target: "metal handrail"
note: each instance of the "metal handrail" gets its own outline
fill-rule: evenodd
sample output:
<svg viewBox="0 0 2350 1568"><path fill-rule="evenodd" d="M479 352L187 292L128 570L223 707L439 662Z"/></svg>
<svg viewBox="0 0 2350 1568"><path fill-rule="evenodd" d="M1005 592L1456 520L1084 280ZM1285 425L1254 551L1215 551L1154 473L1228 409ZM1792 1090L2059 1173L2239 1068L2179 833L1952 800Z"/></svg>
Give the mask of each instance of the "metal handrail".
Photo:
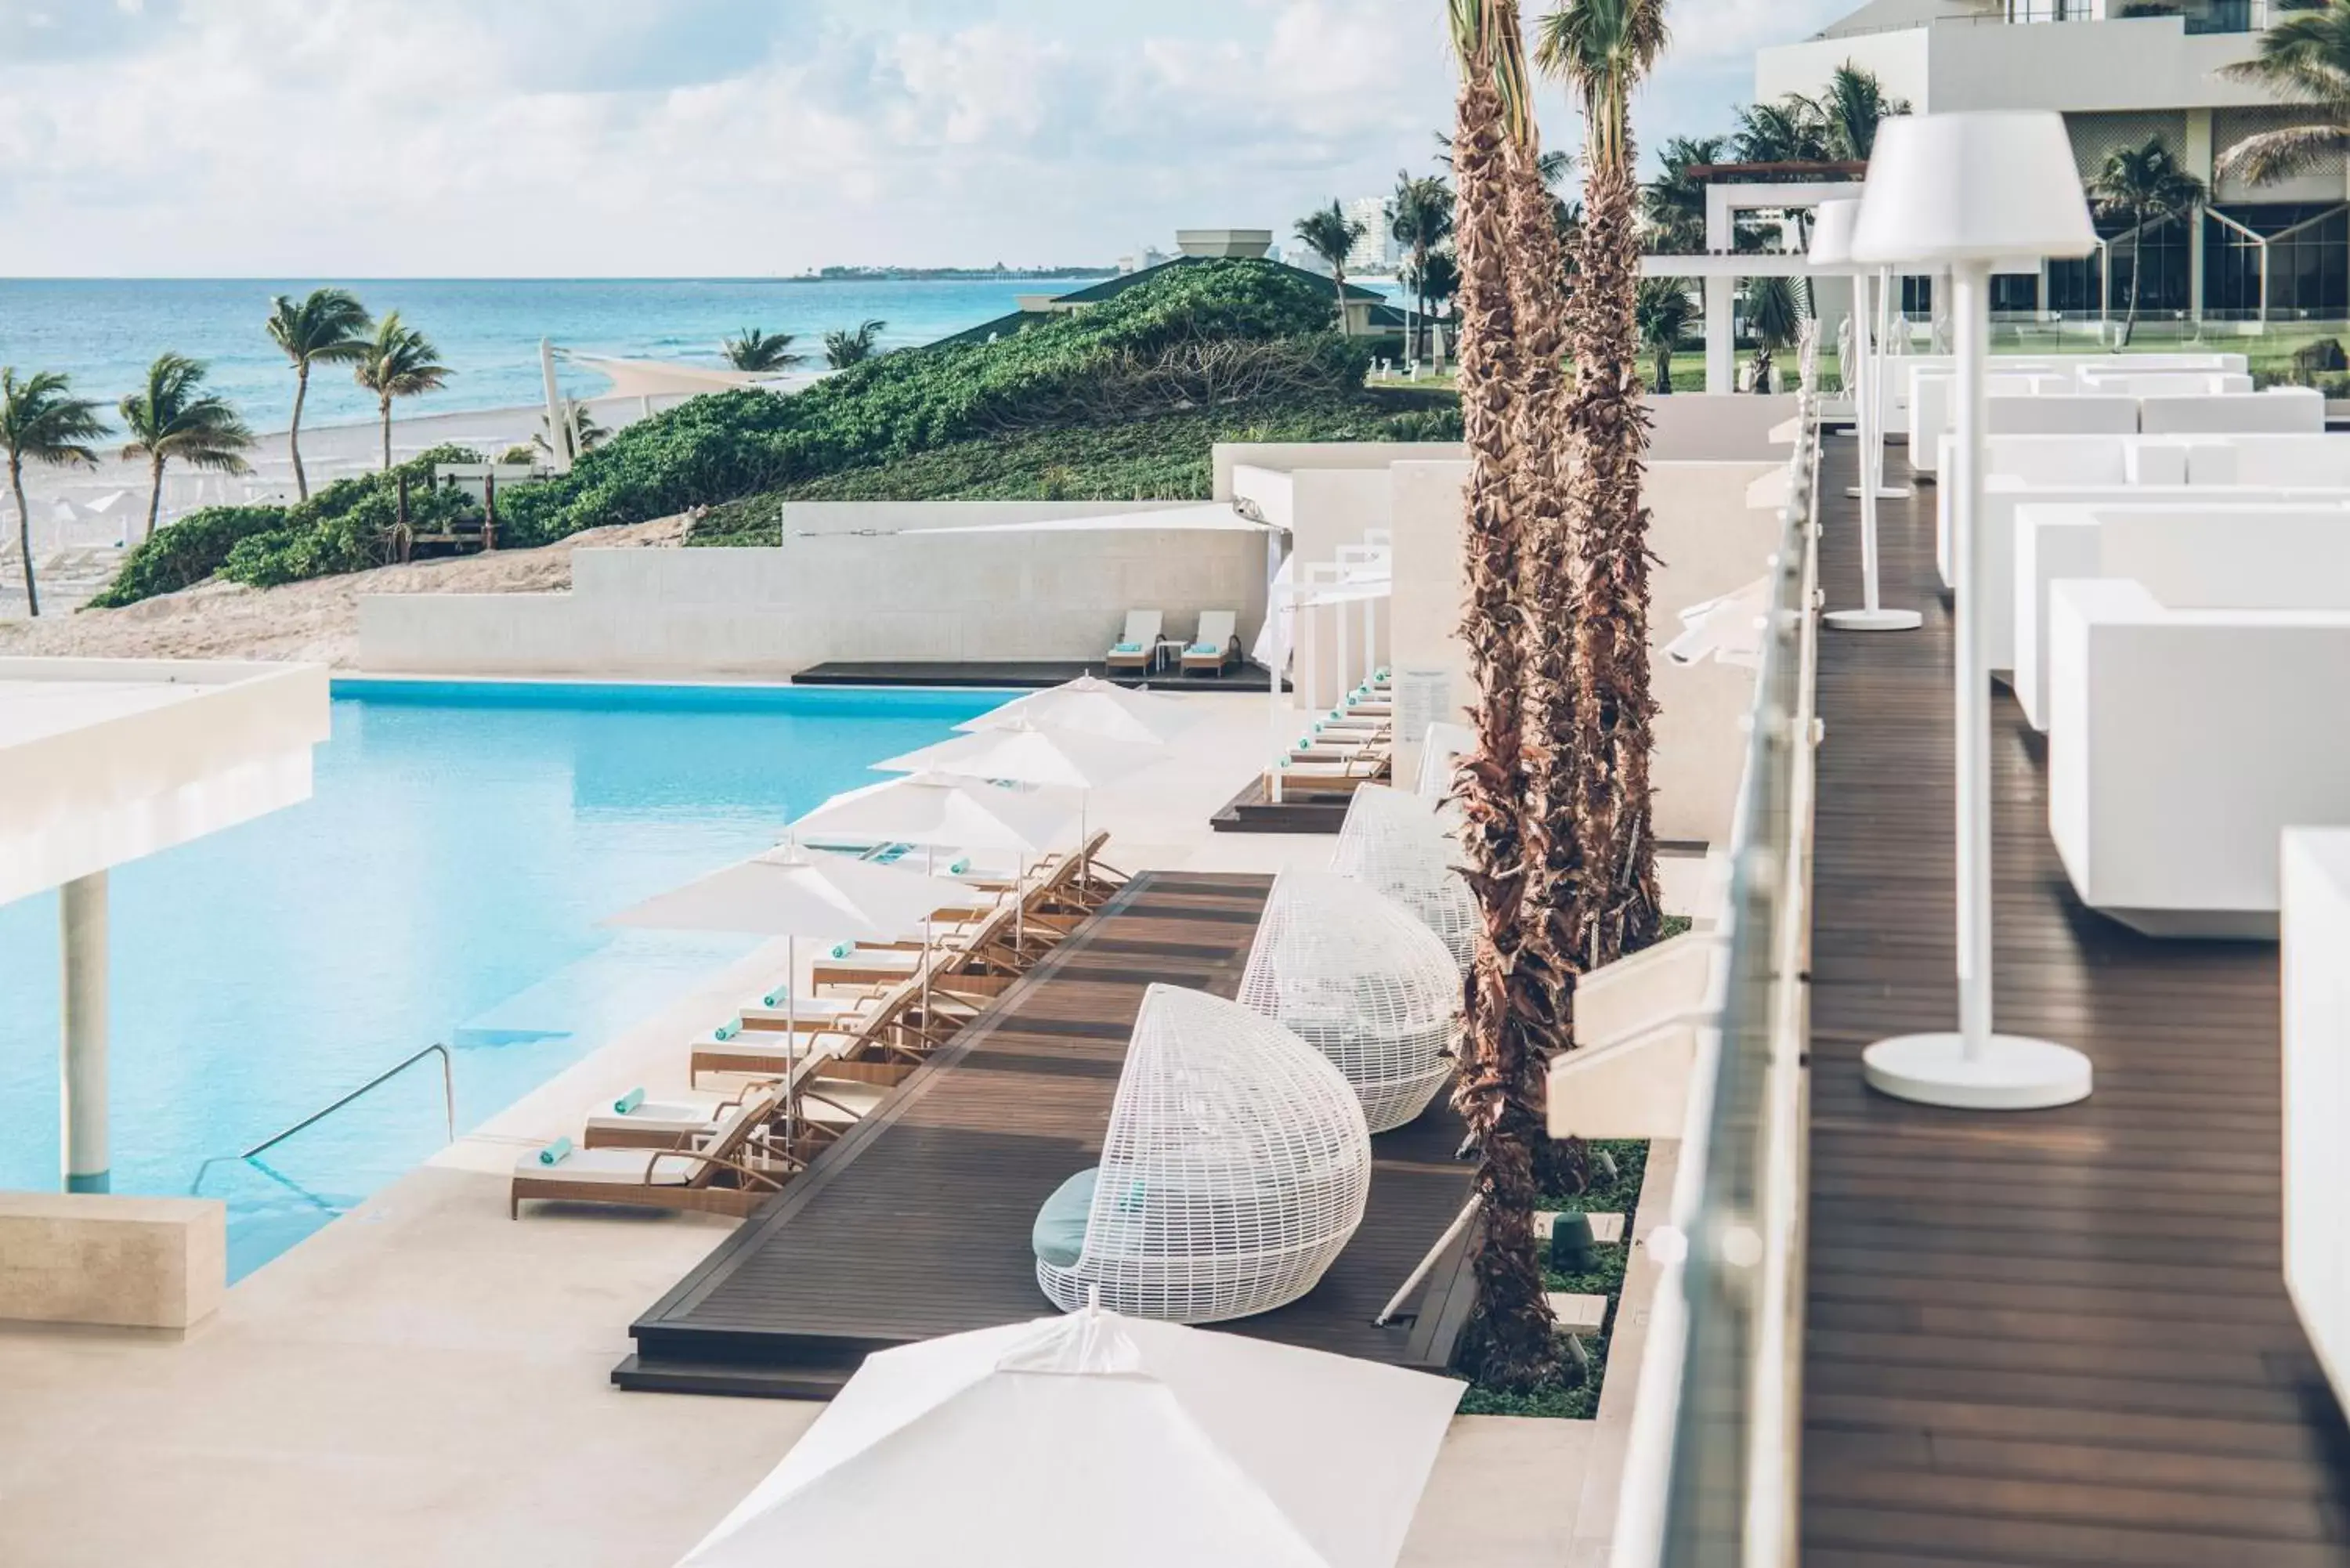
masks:
<svg viewBox="0 0 2350 1568"><path fill-rule="evenodd" d="M212 1157L202 1163L191 1189L192 1195L201 1185L212 1166L222 1163L249 1161L323 1120L430 1056L437 1054L441 1059L443 1076L444 1111L448 1141L455 1141L455 1108L452 1057L444 1044L435 1043L414 1053L321 1109L234 1156Z"/></svg>

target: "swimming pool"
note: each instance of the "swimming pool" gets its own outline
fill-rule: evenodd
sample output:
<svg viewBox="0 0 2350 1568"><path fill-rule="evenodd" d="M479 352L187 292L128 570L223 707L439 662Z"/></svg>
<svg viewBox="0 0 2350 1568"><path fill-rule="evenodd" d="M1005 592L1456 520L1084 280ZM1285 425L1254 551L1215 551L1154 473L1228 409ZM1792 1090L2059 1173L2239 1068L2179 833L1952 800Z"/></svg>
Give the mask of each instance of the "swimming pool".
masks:
<svg viewBox="0 0 2350 1568"><path fill-rule="evenodd" d="M939 739L1011 692L366 681L336 684L331 742L317 751L315 797L302 805L119 869L111 877L111 1134L114 1190L213 1196L228 1202L231 1277L244 1275L431 1154L444 1142L440 1073L430 1061L249 1164L230 1158L433 1041L452 1047L460 1131L483 1120L755 945L748 937L599 929L596 922L628 905L772 845L785 822L840 790L875 780L869 763ZM0 1187L52 1189L58 1180L57 898L52 895L0 907Z"/></svg>

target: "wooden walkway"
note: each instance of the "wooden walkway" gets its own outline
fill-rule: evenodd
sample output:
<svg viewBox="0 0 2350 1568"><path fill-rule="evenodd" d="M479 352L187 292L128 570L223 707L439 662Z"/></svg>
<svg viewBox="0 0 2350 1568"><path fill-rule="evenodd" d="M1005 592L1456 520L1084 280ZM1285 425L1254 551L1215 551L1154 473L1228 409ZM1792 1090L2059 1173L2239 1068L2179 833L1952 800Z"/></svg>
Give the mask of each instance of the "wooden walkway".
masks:
<svg viewBox="0 0 2350 1568"><path fill-rule="evenodd" d="M1123 686L1168 691L1199 691L1266 694L1270 676L1263 667L1248 661L1230 668L1220 675L1186 675L1179 670L1163 669L1149 675L1127 671L1112 674L1098 663L1017 661L830 661L806 669L793 678L795 684L830 685L1003 688L1043 688L1062 684L1084 675L1112 680Z"/></svg>
<svg viewBox="0 0 2350 1568"><path fill-rule="evenodd" d="M613 1374L629 1389L827 1397L872 1349L1047 1314L1053 1310L1035 1282L1029 1231L1041 1203L1069 1173L1096 1162L1133 1022L1149 983L1191 986L1229 997L1235 992L1270 883L1264 877L1144 874L942 1054L632 1325L639 1352ZM1316 1291L1289 1307L1228 1325L1232 1331L1401 1365L1442 1366L1468 1304L1466 1272L1448 1257L1428 1288L1432 1310L1384 1329L1371 1322L1466 1202L1470 1172L1451 1158L1462 1134L1458 1118L1440 1105L1413 1126L1379 1137L1367 1219Z"/></svg>
<svg viewBox="0 0 2350 1568"><path fill-rule="evenodd" d="M2278 958L2274 945L2151 940L2088 911L2072 894L2047 835L2042 750L2003 690L1993 703L1998 1024L2074 1044L2093 1056L2098 1086L2088 1103L2053 1112L1995 1116L1905 1106L1863 1087L1858 1055L1877 1037L1953 1025L1950 631L1932 564L1934 489L1886 504L1886 602L1925 610L1927 628L1906 635L1823 632L1814 963L1812 1185L1802 1521L1805 1566L2116 1564L2299 1568L2350 1563L2350 1439L2281 1283ZM1830 607L1859 602L1854 444L1841 438L1829 447L1823 569Z"/></svg>

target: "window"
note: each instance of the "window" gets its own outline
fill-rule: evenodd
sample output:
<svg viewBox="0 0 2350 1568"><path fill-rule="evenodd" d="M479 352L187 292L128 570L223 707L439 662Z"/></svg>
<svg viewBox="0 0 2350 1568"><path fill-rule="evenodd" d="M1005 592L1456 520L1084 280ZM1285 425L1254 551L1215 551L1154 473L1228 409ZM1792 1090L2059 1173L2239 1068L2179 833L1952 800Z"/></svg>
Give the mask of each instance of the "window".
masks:
<svg viewBox="0 0 2350 1568"><path fill-rule="evenodd" d="M2262 245L2241 231L2246 227L2268 240L2266 312L2272 319L2336 318L2350 314L2350 212L2339 206L2281 203L2220 209L2233 223L2206 216L2204 302L2207 315L2242 319L2259 318L2262 308Z"/></svg>

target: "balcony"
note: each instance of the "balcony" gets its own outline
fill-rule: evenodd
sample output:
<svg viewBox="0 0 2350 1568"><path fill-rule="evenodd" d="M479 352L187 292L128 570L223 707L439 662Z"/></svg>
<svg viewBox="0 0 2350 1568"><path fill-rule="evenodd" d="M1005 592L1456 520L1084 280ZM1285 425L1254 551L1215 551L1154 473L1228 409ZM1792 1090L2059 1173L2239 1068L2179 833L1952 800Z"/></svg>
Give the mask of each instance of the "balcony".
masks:
<svg viewBox="0 0 2350 1568"><path fill-rule="evenodd" d="M2230 34L2266 30L2273 0L2008 0L2003 19L2012 24L2154 19L2175 16L2182 19L2188 35Z"/></svg>

